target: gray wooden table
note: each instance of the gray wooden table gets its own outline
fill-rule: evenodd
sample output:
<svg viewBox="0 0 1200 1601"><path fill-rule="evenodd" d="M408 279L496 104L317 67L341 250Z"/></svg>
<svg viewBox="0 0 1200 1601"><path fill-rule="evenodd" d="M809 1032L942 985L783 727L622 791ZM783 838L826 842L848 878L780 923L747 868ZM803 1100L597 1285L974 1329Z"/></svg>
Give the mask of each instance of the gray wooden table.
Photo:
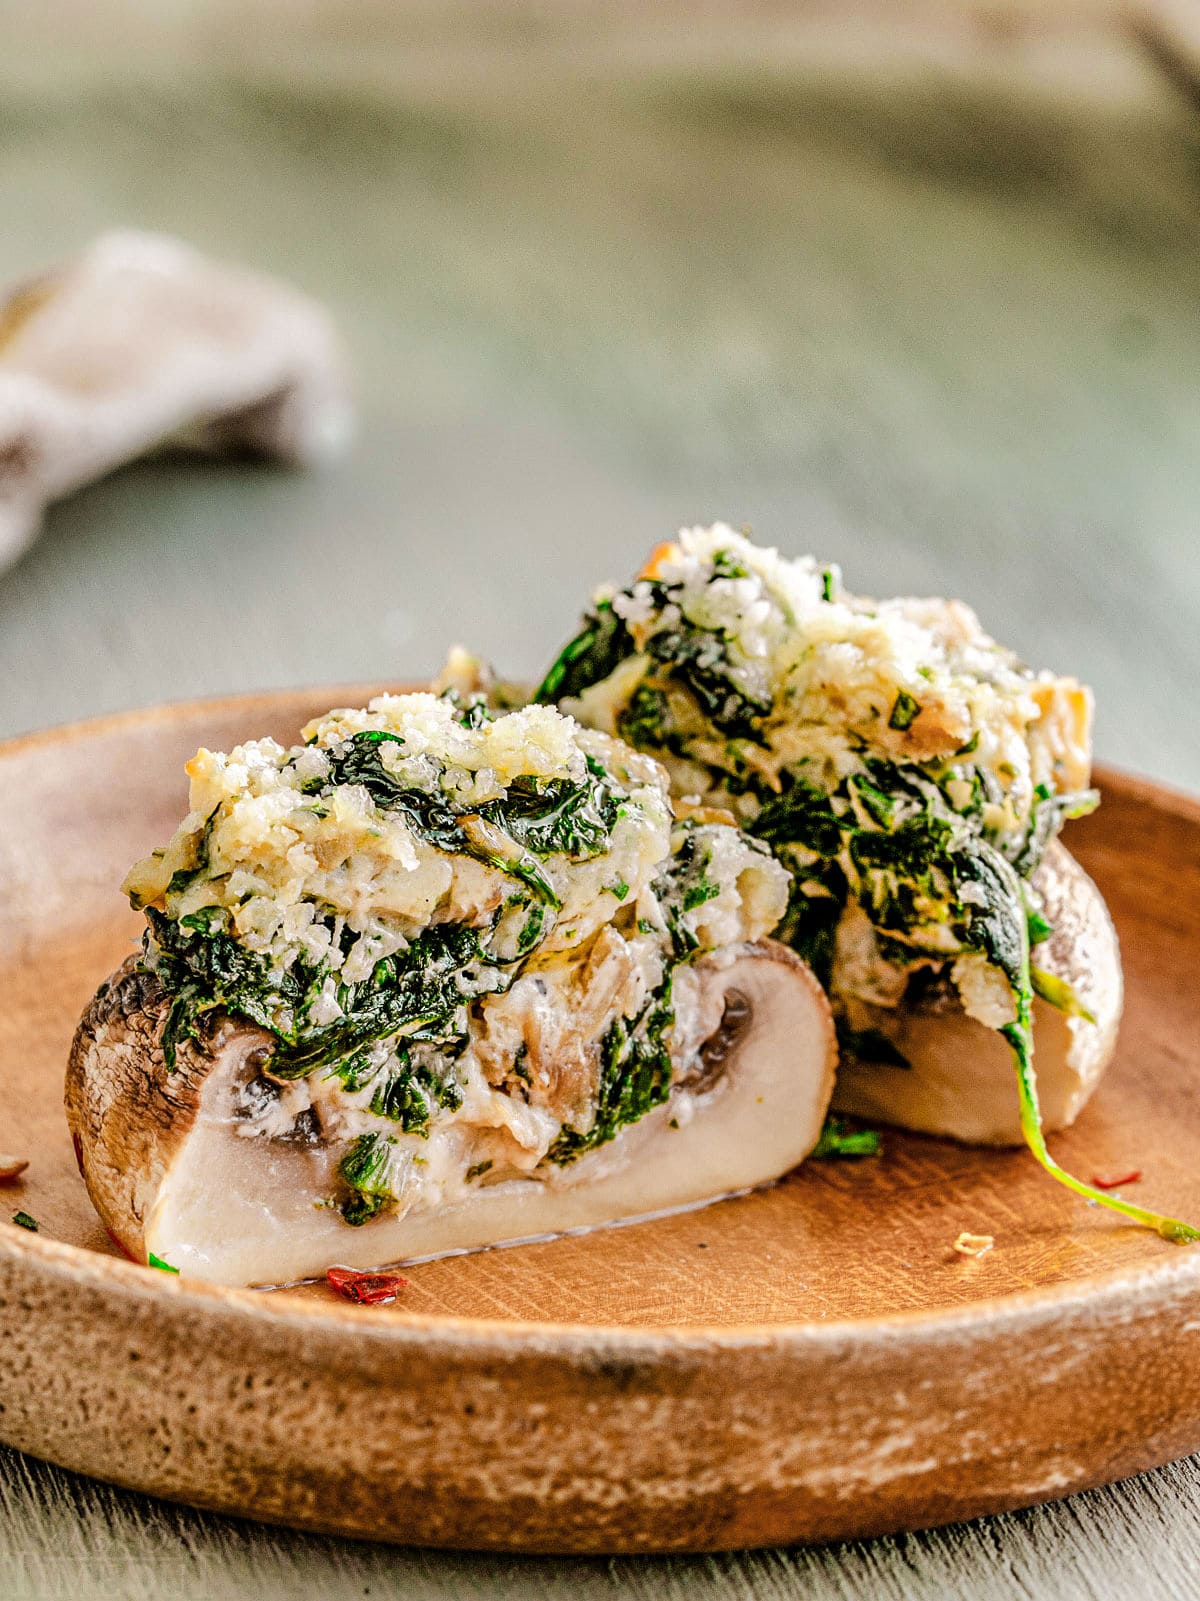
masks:
<svg viewBox="0 0 1200 1601"><path fill-rule="evenodd" d="M851 28L730 3L683 24L670 4L634 18L620 7L298 5L287 16L260 5L158 8L88 3L66 30L63 9L0 3L0 277L33 269L113 222L161 227L295 278L338 313L360 377L363 434L351 459L319 478L163 461L123 472L55 511L40 544L0 582L0 734L140 703L254 686L426 676L452 639L468 639L516 675L538 670L596 579L621 576L679 522L727 517L790 549L823 552L862 590L958 592L1031 659L1085 676L1098 690L1100 755L1186 786L1200 786L1195 700L1200 672L1200 357L1197 79L1188 55L1107 26L1104 0L1062 6L1050 32L981 26L977 7L926 6L937 26L898 29L893 6ZM162 1506L0 1452L0 1596L9 1597L645 1596L1194 1597L1200 1590L1196 1462L1029 1513L921 1535L827 1550L674 1561L546 1562L400 1552L287 1534Z"/></svg>

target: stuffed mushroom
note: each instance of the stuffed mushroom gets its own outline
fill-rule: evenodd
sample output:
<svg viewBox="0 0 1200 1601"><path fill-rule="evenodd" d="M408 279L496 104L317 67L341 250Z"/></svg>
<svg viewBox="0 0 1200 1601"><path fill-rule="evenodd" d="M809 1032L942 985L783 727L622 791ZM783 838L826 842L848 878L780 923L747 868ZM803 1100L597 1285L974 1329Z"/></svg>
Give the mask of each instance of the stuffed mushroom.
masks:
<svg viewBox="0 0 1200 1601"><path fill-rule="evenodd" d="M147 919L144 949L101 986L78 1028L68 1067L67 1109L89 1191L105 1222L128 1252L219 1283L280 1283L322 1273L332 1264L370 1267L686 1207L772 1180L799 1163L818 1141L832 1089L837 1043L822 988L793 952L764 938L787 907L788 875L767 848L727 823L673 814L661 765L545 706L494 715L477 700L453 695L388 696L314 722L294 749L261 739L224 755L202 750L189 765L192 810L170 843L131 870L125 888Z"/></svg>
<svg viewBox="0 0 1200 1601"><path fill-rule="evenodd" d="M1097 889L1055 839L1064 820L1089 812L1091 693L1073 679L1032 672L983 632L973 612L959 601L904 599L877 602L844 592L838 568L781 556L720 525L682 531L626 589L600 591L580 633L566 645L534 696L662 760L677 798L716 808L771 848L793 876L789 904L778 933L814 968L832 999L842 1048L835 1105L916 1129L986 1144L1026 1140L1042 1163L1066 1185L1176 1239L1196 1238L1194 1230L1081 1184L1056 1166L1046 1149L1042 1125L1067 1126L1085 1102L1112 1054L1123 997L1116 935Z"/></svg>

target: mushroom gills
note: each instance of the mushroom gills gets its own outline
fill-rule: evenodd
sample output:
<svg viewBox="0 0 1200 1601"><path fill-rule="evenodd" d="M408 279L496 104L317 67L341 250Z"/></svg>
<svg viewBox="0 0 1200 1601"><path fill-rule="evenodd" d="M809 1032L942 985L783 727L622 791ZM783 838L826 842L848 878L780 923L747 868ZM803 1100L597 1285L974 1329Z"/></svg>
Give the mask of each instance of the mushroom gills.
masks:
<svg viewBox="0 0 1200 1601"><path fill-rule="evenodd" d="M863 1059L843 1050L833 1102L835 1110L973 1144L1019 1145L1024 1143L1011 1047L999 1033L967 1015L949 983L933 986L918 1003L887 1008L844 997L834 1001L853 1030L881 1035L909 1066ZM1068 983L1087 1015L1067 1015L1039 997L1032 1007L1035 1061L1043 1126L1050 1131L1069 1127L1089 1099L1112 1056L1122 1008L1122 979L1118 939L1105 903L1092 880L1062 845L1054 842L1032 879L1054 933L1033 949L1033 967Z"/></svg>
<svg viewBox="0 0 1200 1601"><path fill-rule="evenodd" d="M682 1005L676 1032L673 1086L669 1099L601 1145L561 1167L545 1161L532 1174L485 1181L451 1203L422 1205L419 1186L407 1211L383 1213L358 1227L350 1227L331 1203L342 1147L313 1138L312 1125L273 1136L245 1134L247 1097L263 1096L255 1031L231 1028L216 1046L191 1125L146 1207L143 1248L191 1277L229 1284L280 1284L317 1276L332 1264L369 1268L574 1232L700 1205L771 1182L801 1162L819 1138L833 1086L836 1046L829 1004L808 969L783 947L765 941L708 956L686 971L695 990L687 1023Z"/></svg>

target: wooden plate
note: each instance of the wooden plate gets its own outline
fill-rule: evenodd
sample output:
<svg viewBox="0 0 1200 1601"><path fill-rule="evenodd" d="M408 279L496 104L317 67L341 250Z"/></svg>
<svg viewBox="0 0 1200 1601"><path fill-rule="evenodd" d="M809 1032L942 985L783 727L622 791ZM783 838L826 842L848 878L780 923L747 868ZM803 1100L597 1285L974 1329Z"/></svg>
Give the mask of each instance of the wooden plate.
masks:
<svg viewBox="0 0 1200 1601"><path fill-rule="evenodd" d="M310 714L368 693L360 688L270 695L149 710L41 734L0 747L0 1147L31 1158L25 1179L3 1191L3 1219L19 1206L40 1220L38 1235L0 1222L0 1439L57 1463L137 1489L256 1518L413 1544L557 1551L709 1549L879 1533L1012 1508L1133 1473L1200 1447L1200 1249L1173 1247L1075 1199L1041 1175L1031 1158L889 1133L881 1160L811 1163L772 1190L675 1219L419 1266L399 1308L354 1309L321 1290L271 1295L189 1284L116 1257L78 1180L60 1108L62 1068L76 1015L139 930L115 889L128 863L169 834L185 807L181 764L200 742L222 747L265 730L287 739ZM1119 1058L1079 1125L1054 1148L1081 1176L1140 1167L1139 1200L1200 1218L1200 804L1109 773L1099 814L1073 827L1068 840L1107 896L1122 937L1129 991ZM962 1229L994 1234L996 1249L974 1262L950 1248Z"/></svg>

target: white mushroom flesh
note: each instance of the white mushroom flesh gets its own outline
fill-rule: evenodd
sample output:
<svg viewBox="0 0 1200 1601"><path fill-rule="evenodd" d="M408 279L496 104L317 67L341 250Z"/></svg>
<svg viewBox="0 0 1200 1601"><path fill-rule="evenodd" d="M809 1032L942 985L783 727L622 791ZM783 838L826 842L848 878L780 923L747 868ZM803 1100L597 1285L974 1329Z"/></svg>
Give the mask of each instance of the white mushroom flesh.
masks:
<svg viewBox="0 0 1200 1601"><path fill-rule="evenodd" d="M839 1002L854 1030L876 1030L895 1046L908 1068L842 1054L834 1103L836 1109L867 1118L977 1144L1016 1145L1024 1143L1012 1053L1003 1037L965 1011L953 986L947 983L921 1004L873 1005L849 998ZM1122 976L1117 936L1103 899L1090 878L1063 846L1054 843L1033 879L1054 934L1033 950L1033 966L1067 983L1083 1010L1073 1016L1037 997L1033 1009L1036 1072L1043 1122L1048 1131L1069 1126L1089 1099L1113 1053L1122 1006Z"/></svg>

